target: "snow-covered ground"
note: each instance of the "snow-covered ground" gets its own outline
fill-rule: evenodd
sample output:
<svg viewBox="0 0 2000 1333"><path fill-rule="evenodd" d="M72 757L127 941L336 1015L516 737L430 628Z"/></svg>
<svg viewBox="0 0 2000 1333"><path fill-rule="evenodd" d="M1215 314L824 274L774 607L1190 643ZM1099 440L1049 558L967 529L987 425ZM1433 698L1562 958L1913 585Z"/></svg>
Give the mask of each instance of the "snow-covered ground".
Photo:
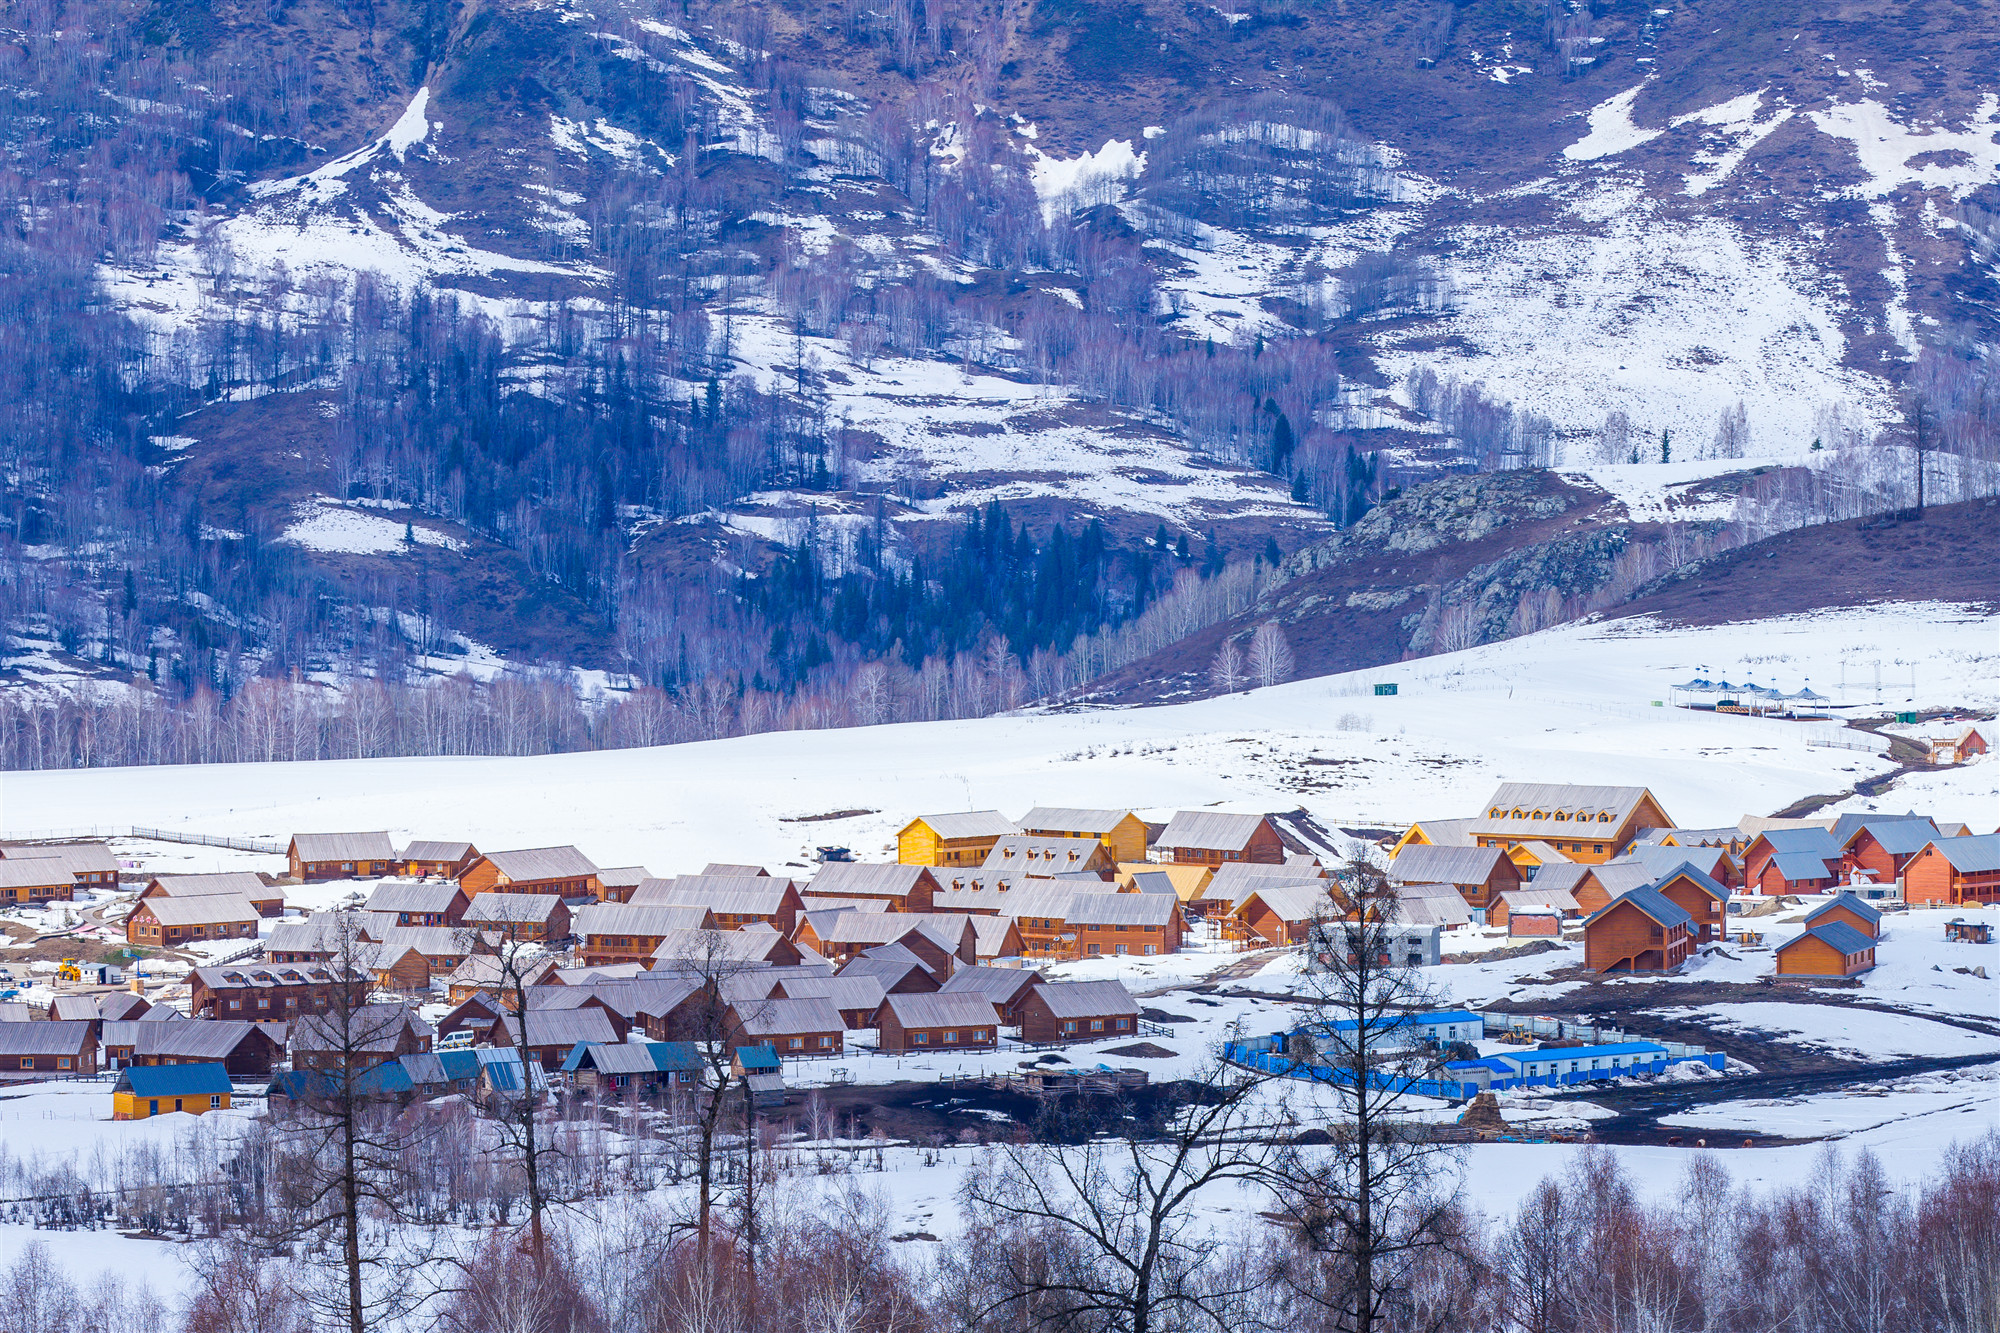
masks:
<svg viewBox="0 0 2000 1333"><path fill-rule="evenodd" d="M1841 1005L1769 1001L1653 1010L1664 1017L1695 1020L1713 1028L1767 1035L1782 1043L1823 1051L1845 1059L1875 1062L1922 1057L1948 1057L1992 1053L2000 1056L2000 1036L1981 1034L1914 1015L1890 1013Z"/></svg>
<svg viewBox="0 0 2000 1333"><path fill-rule="evenodd" d="M895 831L917 813L995 807L1016 815L1035 803L1129 806L1157 818L1181 808L1306 809L1327 826L1390 826L1472 812L1501 780L1646 784L1683 826L1724 825L1883 771L1888 761L1868 753L1814 745L1831 727L1688 711L1666 706L1671 685L1695 673L1817 690L1862 711L1878 710L1870 662L1884 663L1880 709L1950 705L1992 714L2000 652L1991 620L1954 607L1924 604L1832 612L1689 632L1632 621L1572 625L1463 652L1177 706L771 734L661 748L528 758L426 758L0 774L0 832L127 824L285 841L295 831L386 828L397 838L466 837L493 849L575 843L601 865L645 864L659 874L685 873L711 860L802 866L812 845L843 842L864 859L887 859ZM2000 763L1982 760L1936 791L1935 816L1992 828ZM1901 811L1913 802L1894 787L1868 804ZM184 870L235 857L188 848ZM859 808L870 813L804 824L800 818ZM1375 681L1397 682L1397 697L1372 696Z"/></svg>

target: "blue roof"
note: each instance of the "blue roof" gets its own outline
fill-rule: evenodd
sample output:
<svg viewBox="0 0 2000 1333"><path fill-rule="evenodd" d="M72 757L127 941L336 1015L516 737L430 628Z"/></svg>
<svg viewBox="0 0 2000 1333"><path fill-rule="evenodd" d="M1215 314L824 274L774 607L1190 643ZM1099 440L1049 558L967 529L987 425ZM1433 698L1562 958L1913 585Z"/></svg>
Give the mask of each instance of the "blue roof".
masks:
<svg viewBox="0 0 2000 1333"><path fill-rule="evenodd" d="M1677 879L1684 878L1720 901L1727 902L1730 896L1728 888L1690 862L1682 862L1660 877L1652 887L1656 890Z"/></svg>
<svg viewBox="0 0 2000 1333"><path fill-rule="evenodd" d="M1844 908L1871 924L1879 924L1882 914L1870 904L1850 892L1842 892L1832 900L1816 908L1804 918L1805 924L1811 926L1817 918L1837 908Z"/></svg>
<svg viewBox="0 0 2000 1333"><path fill-rule="evenodd" d="M1502 1053L1490 1058L1517 1064L1529 1062L1575 1060L1627 1055L1666 1055L1666 1046L1653 1042L1638 1041L1579 1047L1545 1047L1521 1051Z"/></svg>
<svg viewBox="0 0 2000 1333"><path fill-rule="evenodd" d="M1972 873L2000 869L2000 831L1993 834L1934 839L1934 844L1953 868L1961 873Z"/></svg>
<svg viewBox="0 0 2000 1333"><path fill-rule="evenodd" d="M1585 928L1623 903L1631 904L1664 928L1688 925L1694 920L1691 915L1670 901L1651 886L1643 886L1619 895L1584 922Z"/></svg>
<svg viewBox="0 0 2000 1333"><path fill-rule="evenodd" d="M1835 878L1835 873L1827 866L1827 861L1815 852L1779 852L1770 859L1786 881L1798 881ZM1830 855L1839 855L1837 851Z"/></svg>
<svg viewBox="0 0 2000 1333"><path fill-rule="evenodd" d="M517 1063L492 1062L486 1066L486 1076L494 1090L506 1092L520 1091L522 1087L521 1066Z"/></svg>
<svg viewBox="0 0 2000 1333"><path fill-rule="evenodd" d="M1778 946L1778 953L1790 948L1809 938L1815 938L1844 955L1854 955L1873 949L1877 942L1844 922L1830 921L1809 928L1803 934Z"/></svg>
<svg viewBox="0 0 2000 1333"><path fill-rule="evenodd" d="M1480 1014L1461 1009L1448 1011L1386 1015L1377 1020L1371 1020L1374 1026L1385 1027L1409 1025L1420 1025L1427 1026L1466 1022L1483 1023ZM1341 1019L1328 1024L1313 1025L1325 1030L1338 1031L1348 1031L1357 1028L1357 1020Z"/></svg>
<svg viewBox="0 0 2000 1333"><path fill-rule="evenodd" d="M1940 839L1941 835L1929 819L1915 821L1903 820L1881 826L1869 825L1868 830L1885 851L1893 855L1907 855L1916 853L1929 843Z"/></svg>
<svg viewBox="0 0 2000 1333"><path fill-rule="evenodd" d="M1444 1067L1448 1070L1469 1070L1481 1068L1509 1074L1514 1073L1514 1067L1498 1057L1486 1057L1472 1060L1447 1062Z"/></svg>
<svg viewBox="0 0 2000 1333"><path fill-rule="evenodd" d="M470 1048L436 1052L445 1078L454 1082L476 1078L482 1063L478 1052Z"/></svg>
<svg viewBox="0 0 2000 1333"><path fill-rule="evenodd" d="M1817 827L1766 830L1760 837L1775 853L1797 853L1808 852L1830 857L1838 857L1841 846L1829 830Z"/></svg>
<svg viewBox="0 0 2000 1333"><path fill-rule="evenodd" d="M1931 829L1932 836L1936 836L1936 831L1929 818L1910 812L1900 816L1862 812L1851 812L1837 817L1830 835L1838 845L1844 848L1862 828L1873 829L1878 837L1892 824L1917 824Z"/></svg>
<svg viewBox="0 0 2000 1333"><path fill-rule="evenodd" d="M415 1091L415 1084L408 1071L399 1061L389 1061L360 1072L355 1079L355 1088L358 1093L373 1095L386 1095Z"/></svg>
<svg viewBox="0 0 2000 1333"><path fill-rule="evenodd" d="M152 1098L230 1094L233 1086L223 1063L198 1063L164 1066L133 1067L122 1070L113 1091L127 1091L141 1097Z"/></svg>
<svg viewBox="0 0 2000 1333"><path fill-rule="evenodd" d="M768 1045L739 1047L735 1052L736 1061L745 1071L756 1070L777 1070L782 1067L774 1049Z"/></svg>

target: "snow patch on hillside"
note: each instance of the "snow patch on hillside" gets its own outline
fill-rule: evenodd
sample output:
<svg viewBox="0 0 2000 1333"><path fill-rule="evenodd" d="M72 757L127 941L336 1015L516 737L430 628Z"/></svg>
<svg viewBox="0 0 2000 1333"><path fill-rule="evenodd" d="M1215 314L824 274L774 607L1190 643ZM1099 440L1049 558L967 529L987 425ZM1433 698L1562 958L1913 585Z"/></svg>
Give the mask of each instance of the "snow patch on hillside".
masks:
<svg viewBox="0 0 2000 1333"><path fill-rule="evenodd" d="M297 516L278 540L321 553L367 555L397 554L409 549L412 541L453 551L465 549L464 541L413 522L396 521L342 506L322 497L300 503Z"/></svg>
<svg viewBox="0 0 2000 1333"><path fill-rule="evenodd" d="M1914 127L1898 121L1892 111L1872 99L1806 113L1822 133L1851 142L1866 180L1853 190L1861 198L1881 198L1906 185L1949 190L1955 197L1992 182L2000 170L2000 95L1987 93L1962 130L1940 126Z"/></svg>
<svg viewBox="0 0 2000 1333"><path fill-rule="evenodd" d="M1632 120L1632 106L1647 82L1642 82L1602 102L1587 113L1588 134L1563 149L1563 157L1573 161L1594 161L1630 150L1658 137L1664 131L1638 127Z"/></svg>
<svg viewBox="0 0 2000 1333"><path fill-rule="evenodd" d="M1131 140L1110 140L1094 153L1087 153L1073 159L1061 159L1046 154L1031 144L1022 150L1031 161L1030 176L1035 190L1042 203L1045 220L1050 220L1066 201L1099 201L1092 197L1101 193L1113 198L1122 197L1122 182L1138 176L1144 169L1147 154L1135 149Z"/></svg>

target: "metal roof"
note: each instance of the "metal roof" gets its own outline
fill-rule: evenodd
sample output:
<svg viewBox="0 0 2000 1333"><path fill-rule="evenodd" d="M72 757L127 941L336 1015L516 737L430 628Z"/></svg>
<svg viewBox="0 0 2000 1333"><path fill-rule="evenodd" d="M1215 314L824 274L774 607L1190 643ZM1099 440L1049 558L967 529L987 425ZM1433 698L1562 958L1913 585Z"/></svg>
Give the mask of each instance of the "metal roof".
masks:
<svg viewBox="0 0 2000 1333"><path fill-rule="evenodd" d="M1108 853L1101 841L1091 838L1044 837L1017 834L1000 837L989 851L980 869L988 873L1015 871L1022 874L1040 874L1045 877L1056 872L1085 870L1093 860L1108 862Z"/></svg>
<svg viewBox="0 0 2000 1333"><path fill-rule="evenodd" d="M727 863L711 862L704 866L701 875L768 877L770 872L763 866L744 863Z"/></svg>
<svg viewBox="0 0 2000 1333"><path fill-rule="evenodd" d="M983 810L922 815L905 826L905 831L917 823L925 824L938 838L946 840L1003 836L1019 832L1018 826L997 810Z"/></svg>
<svg viewBox="0 0 2000 1333"><path fill-rule="evenodd" d="M1866 832L1891 856L1914 854L1930 843L1941 839L1941 833L1930 820L1916 821L1897 821L1883 826L1869 825ZM1855 839L1850 837L1847 845L1851 846Z"/></svg>
<svg viewBox="0 0 2000 1333"><path fill-rule="evenodd" d="M1725 849L1715 847L1658 845L1635 846L1611 864L1634 863L1646 866L1657 876L1669 874L1685 863L1711 876L1726 872L1733 862Z"/></svg>
<svg viewBox="0 0 2000 1333"><path fill-rule="evenodd" d="M1412 897L1399 893L1397 914L1393 924L1436 927L1469 924L1471 920L1471 908L1455 889L1447 895Z"/></svg>
<svg viewBox="0 0 2000 1333"><path fill-rule="evenodd" d="M520 1040L521 1022L519 1015L505 1014L495 1023L513 1037L515 1045L536 1047L549 1046L570 1046L576 1043L617 1043L620 1035L612 1014L595 1006L566 1009L529 1009L527 1016L527 1041Z"/></svg>
<svg viewBox="0 0 2000 1333"><path fill-rule="evenodd" d="M607 887L634 888L652 877L650 870L643 866L622 866L624 867L600 868L597 873L598 881Z"/></svg>
<svg viewBox="0 0 2000 1333"><path fill-rule="evenodd" d="M955 952L963 943L964 930L971 920L968 916L946 913L845 912L834 914L823 930L817 918L814 923L815 932L828 944L887 944L901 939L913 932L921 932L949 952Z"/></svg>
<svg viewBox="0 0 2000 1333"><path fill-rule="evenodd" d="M1932 844L1954 869L1961 873L1976 873L2000 870L2000 832L1991 834L1951 838L1937 838L1932 840Z"/></svg>
<svg viewBox="0 0 2000 1333"><path fill-rule="evenodd" d="M938 882L928 866L889 863L829 862L824 864L806 888L816 896L829 897L881 895L886 896L908 896L924 879L930 879L934 892Z"/></svg>
<svg viewBox="0 0 2000 1333"><path fill-rule="evenodd" d="M25 858L0 860L0 888L74 887L75 881L74 874L61 858Z"/></svg>
<svg viewBox="0 0 2000 1333"><path fill-rule="evenodd" d="M412 913L445 913L464 893L454 881L390 879L378 882L367 898L364 910L371 912Z"/></svg>
<svg viewBox="0 0 2000 1333"><path fill-rule="evenodd" d="M1595 867L1576 863L1557 863L1543 866L1528 886L1538 890L1559 891L1574 893L1586 879L1594 877Z"/></svg>
<svg viewBox="0 0 2000 1333"><path fill-rule="evenodd" d="M1611 838L1626 824L1641 801L1650 795L1646 788L1593 785L1505 783L1499 787L1470 831L1475 834L1499 835L1515 838L1542 836L1558 839ZM1520 810L1522 817L1514 818L1513 811ZM1590 831L1586 833L1578 824L1586 824ZM1544 817L1533 817L1538 810Z"/></svg>
<svg viewBox="0 0 2000 1333"><path fill-rule="evenodd" d="M1894 823L1912 823L1931 824L1930 819L1911 811L1901 815L1861 812L1848 812L1837 817L1830 831L1832 837L1843 849L1862 828L1873 826L1884 826Z"/></svg>
<svg viewBox="0 0 2000 1333"><path fill-rule="evenodd" d="M147 888L159 887L165 896L179 898L236 893L256 901L265 901L282 898L282 890L265 882L258 874L248 871L189 875L160 875L149 880Z"/></svg>
<svg viewBox="0 0 2000 1333"><path fill-rule="evenodd" d="M1073 896L1065 919L1069 924L1085 926L1132 925L1147 927L1164 926L1178 919L1180 906L1177 898L1151 894L1084 894Z"/></svg>
<svg viewBox="0 0 2000 1333"><path fill-rule="evenodd" d="M1442 846L1474 846L1471 829L1481 821L1475 818L1459 818L1455 819L1424 819L1416 821L1415 827L1420 828L1430 844Z"/></svg>
<svg viewBox="0 0 2000 1333"><path fill-rule="evenodd" d="M1837 908L1843 908L1871 924L1879 925L1883 913L1856 895L1848 892L1841 892L1831 901L1816 908L1804 917L1804 923L1810 926L1816 918Z"/></svg>
<svg viewBox="0 0 2000 1333"><path fill-rule="evenodd" d="M791 880L740 876L682 876L670 881L648 881L633 895L632 903L640 905L705 905L719 914L774 916L786 909L788 895L795 892ZM663 890L654 888L659 884L669 885Z"/></svg>
<svg viewBox="0 0 2000 1333"><path fill-rule="evenodd" d="M1825 880L1837 877L1837 870L1829 866L1828 860L1815 852L1779 852L1770 857L1770 864L1775 866L1786 881ZM1836 859L1839 854L1836 849L1831 855Z"/></svg>
<svg viewBox="0 0 2000 1333"><path fill-rule="evenodd" d="M1292 884L1281 883L1253 888L1243 901L1243 906L1247 908L1250 898L1255 898L1284 921L1291 922L1312 920L1331 909L1331 902L1324 883L1314 884Z"/></svg>
<svg viewBox="0 0 2000 1333"><path fill-rule="evenodd" d="M628 1042L624 1043L581 1043L570 1052L561 1066L562 1072L573 1072L587 1066L604 1075L624 1075L672 1072L698 1073L702 1066L698 1051L693 1043Z"/></svg>
<svg viewBox="0 0 2000 1333"><path fill-rule="evenodd" d="M335 978L330 963L238 963L194 968L190 976L211 989L259 989L286 986L332 984ZM364 979L357 974L353 979L358 981Z"/></svg>
<svg viewBox="0 0 2000 1333"><path fill-rule="evenodd" d="M1570 891L1566 889L1544 886L1537 883L1526 888L1502 893L1500 898L1510 912L1529 907L1549 907L1572 912L1580 910L1580 905Z"/></svg>
<svg viewBox="0 0 2000 1333"><path fill-rule="evenodd" d="M95 1044L94 1033L95 1024L90 1020L45 1020L41 1021L0 1023L0 1058L47 1055L76 1055Z"/></svg>
<svg viewBox="0 0 2000 1333"><path fill-rule="evenodd" d="M1170 876L1162 872L1143 871L1134 873L1131 877L1131 884L1134 891L1141 893L1156 893L1172 895L1178 898L1178 892Z"/></svg>
<svg viewBox="0 0 2000 1333"><path fill-rule="evenodd" d="M740 1029L747 1035L763 1037L835 1032L845 1030L845 1023L833 1001L824 997L748 1000L742 1006L731 1005Z"/></svg>
<svg viewBox="0 0 2000 1333"><path fill-rule="evenodd" d="M420 1037L431 1036L433 1028L413 1011L397 1005L369 1004L355 1007L344 1017L338 1013L301 1015L291 1026L291 1047L310 1052L330 1052L348 1049L367 1052L392 1051L407 1029Z"/></svg>
<svg viewBox="0 0 2000 1333"><path fill-rule="evenodd" d="M1776 947L1782 953L1809 938L1817 939L1844 955L1858 954L1876 947L1876 941L1847 923L1840 921L1828 921L1810 927L1800 935Z"/></svg>
<svg viewBox="0 0 2000 1333"><path fill-rule="evenodd" d="M889 994L883 1003L904 1028L922 1028L976 1026L998 1026L999 1014L993 1003L982 995L966 992Z"/></svg>
<svg viewBox="0 0 2000 1333"><path fill-rule="evenodd" d="M1388 870L1390 880L1431 883L1482 884L1488 883L1501 862L1506 861L1505 851L1496 847L1446 847L1431 845L1413 845L1405 848L1394 860Z"/></svg>
<svg viewBox="0 0 2000 1333"><path fill-rule="evenodd" d="M57 860L72 873L95 873L116 875L120 868L116 855L103 843L85 842L10 846L0 851L8 860Z"/></svg>
<svg viewBox="0 0 2000 1333"><path fill-rule="evenodd" d="M1829 829L1820 827L1769 829L1759 834L1757 840L1761 840L1775 853L1812 853L1825 858L1839 858L1840 846Z"/></svg>
<svg viewBox="0 0 2000 1333"><path fill-rule="evenodd" d="M233 1020L204 1020L186 1022L136 1023L133 1045L135 1057L165 1057L223 1059L236 1052L244 1043L269 1034L253 1022Z"/></svg>
<svg viewBox="0 0 2000 1333"><path fill-rule="evenodd" d="M653 959L670 967L678 960L713 961L718 963L766 962L786 941L774 931L733 930L727 931L682 929L666 932L652 954Z"/></svg>
<svg viewBox="0 0 2000 1333"><path fill-rule="evenodd" d="M252 900L240 894L205 894L194 897L158 897L139 900L133 908L133 915L143 911L152 915L163 926L233 924L258 920L261 915Z"/></svg>
<svg viewBox="0 0 2000 1333"><path fill-rule="evenodd" d="M547 922L561 901L557 896L548 894L515 894L500 892L486 892L472 897L462 919L466 923L509 925Z"/></svg>
<svg viewBox="0 0 2000 1333"><path fill-rule="evenodd" d="M998 957L1006 945L1008 931L1017 929L1014 917L975 915L968 918L975 932L975 956L983 958Z"/></svg>
<svg viewBox="0 0 2000 1333"><path fill-rule="evenodd" d="M410 843L401 853L399 859L407 861L443 862L460 862L473 853L474 845L468 841L442 840L418 840Z"/></svg>
<svg viewBox="0 0 2000 1333"><path fill-rule="evenodd" d="M1624 903L1628 903L1665 928L1689 925L1693 920L1692 916L1651 887L1641 886L1621 894L1585 921L1586 927Z"/></svg>
<svg viewBox="0 0 2000 1333"><path fill-rule="evenodd" d="M783 999L819 998L827 1000L840 1010L872 1010L879 1006L887 991L880 977L861 972L851 975L831 975L801 976L782 979L774 985L783 991Z"/></svg>
<svg viewBox="0 0 2000 1333"><path fill-rule="evenodd" d="M1638 888L1650 885L1656 877L1648 867L1637 862L1604 863L1592 868L1593 874L1601 886L1614 897Z"/></svg>
<svg viewBox="0 0 2000 1333"><path fill-rule="evenodd" d="M943 983L939 993L976 993L997 1004L1011 1003L1030 987L1042 980L1041 974L1033 969L974 967L959 970Z"/></svg>
<svg viewBox="0 0 2000 1333"><path fill-rule="evenodd" d="M612 903L598 903L579 908L572 915L572 933L583 937L620 936L659 937L673 932L704 929L710 919L710 909L697 905L635 905Z"/></svg>
<svg viewBox="0 0 2000 1333"><path fill-rule="evenodd" d="M396 859L395 847L386 831L308 834L293 834L290 848L301 862L322 862L385 861Z"/></svg>
<svg viewBox="0 0 2000 1333"><path fill-rule="evenodd" d="M127 1092L142 1098L229 1095L233 1087L225 1066L220 1063L192 1063L179 1065L130 1067L121 1071L113 1087L113 1092Z"/></svg>
<svg viewBox="0 0 2000 1333"><path fill-rule="evenodd" d="M1156 840L1156 845L1164 847L1224 850L1241 850L1247 845L1266 816L1259 814L1236 814L1212 811L1177 811Z"/></svg>
<svg viewBox="0 0 2000 1333"><path fill-rule="evenodd" d="M1731 895L1729 889L1713 877L1690 863L1683 862L1658 877L1652 886L1656 889L1660 889L1678 879L1685 879L1720 902L1726 903Z"/></svg>
<svg viewBox="0 0 2000 1333"><path fill-rule="evenodd" d="M1124 1015L1137 1016L1140 1007L1120 981L1104 980L1035 985L1031 997L1038 997L1057 1019Z"/></svg>
<svg viewBox="0 0 2000 1333"><path fill-rule="evenodd" d="M841 967L838 977L873 977L886 989L899 983L913 971L931 979L931 974L925 964L908 950L892 945L876 949L851 959Z"/></svg>
<svg viewBox="0 0 2000 1333"><path fill-rule="evenodd" d="M493 852L487 853L484 858L509 880L517 881L586 878L596 875L597 868L576 846L561 846Z"/></svg>
<svg viewBox="0 0 2000 1333"><path fill-rule="evenodd" d="M1018 822L1023 832L1107 834L1126 819L1136 817L1131 810L1038 806L1028 811Z"/></svg>

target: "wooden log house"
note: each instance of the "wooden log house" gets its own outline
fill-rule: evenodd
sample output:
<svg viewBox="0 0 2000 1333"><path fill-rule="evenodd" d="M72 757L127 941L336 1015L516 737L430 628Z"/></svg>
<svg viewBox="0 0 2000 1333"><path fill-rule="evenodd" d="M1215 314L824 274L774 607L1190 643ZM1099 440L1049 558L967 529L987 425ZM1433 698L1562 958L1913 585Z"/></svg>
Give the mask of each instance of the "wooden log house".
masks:
<svg viewBox="0 0 2000 1333"><path fill-rule="evenodd" d="M954 994L889 994L877 1016L878 1049L884 1053L937 1052L990 1049L997 1045L1000 1017L997 1008L982 995L961 992Z"/></svg>
<svg viewBox="0 0 2000 1333"><path fill-rule="evenodd" d="M1649 887L1638 887L1618 896L1583 923L1587 967L1596 972L1663 972L1677 970L1694 951L1694 920L1688 913Z"/></svg>
<svg viewBox="0 0 2000 1333"><path fill-rule="evenodd" d="M1022 833L1041 839L1093 839L1102 843L1115 864L1144 862L1148 848L1149 830L1146 822L1130 810L1038 806L1027 812L1019 822Z"/></svg>
<svg viewBox="0 0 2000 1333"><path fill-rule="evenodd" d="M249 963L195 968L189 976L191 1015L198 1018L261 1021L287 1021L301 1013L322 1011L338 1003L343 984L330 964ZM364 1002L372 983L368 977L353 973L344 985L352 1005Z"/></svg>
<svg viewBox="0 0 2000 1333"><path fill-rule="evenodd" d="M1156 846L1167 848L1174 863L1215 866L1238 861L1283 864L1289 849L1267 816L1253 814L1235 814L1212 811L1178 811L1159 835Z"/></svg>
<svg viewBox="0 0 2000 1333"><path fill-rule="evenodd" d="M286 852L291 878L305 882L375 877L395 873L401 862L387 832L294 834Z"/></svg>
<svg viewBox="0 0 2000 1333"><path fill-rule="evenodd" d="M1030 1044L1068 1044L1134 1037L1138 1030L1139 1006L1122 983L1115 980L1033 985L1019 1004L1021 1041Z"/></svg>
<svg viewBox="0 0 2000 1333"><path fill-rule="evenodd" d="M503 889L511 892L550 894L564 898L599 897L598 867L574 846L561 846L493 852L479 856L459 874L460 883L470 895Z"/></svg>
<svg viewBox="0 0 2000 1333"><path fill-rule="evenodd" d="M1557 784L1501 783L1469 831L1475 846L1509 848L1531 840L1545 841L1577 863L1598 865L1619 855L1638 837L1650 830L1676 826L1647 788Z"/></svg>
<svg viewBox="0 0 2000 1333"><path fill-rule="evenodd" d="M240 894L228 893L181 897L143 898L134 905L125 922L126 939L130 944L155 948L173 948L197 941L224 939L257 939L260 915L256 907Z"/></svg>
<svg viewBox="0 0 2000 1333"><path fill-rule="evenodd" d="M1912 905L1952 906L2000 902L2000 832L1983 835L1933 839L1911 857L1904 867L1905 899Z"/></svg>
<svg viewBox="0 0 2000 1333"><path fill-rule="evenodd" d="M904 826L897 835L898 862L905 864L962 868L981 865L998 839L1019 832L1018 826L997 811L988 810L920 816Z"/></svg>
<svg viewBox="0 0 2000 1333"><path fill-rule="evenodd" d="M244 871L189 875L157 875L147 881L139 896L143 900L166 897L189 898L207 895L237 894L249 900L261 917L282 918L285 908L283 889L268 884L257 873Z"/></svg>

